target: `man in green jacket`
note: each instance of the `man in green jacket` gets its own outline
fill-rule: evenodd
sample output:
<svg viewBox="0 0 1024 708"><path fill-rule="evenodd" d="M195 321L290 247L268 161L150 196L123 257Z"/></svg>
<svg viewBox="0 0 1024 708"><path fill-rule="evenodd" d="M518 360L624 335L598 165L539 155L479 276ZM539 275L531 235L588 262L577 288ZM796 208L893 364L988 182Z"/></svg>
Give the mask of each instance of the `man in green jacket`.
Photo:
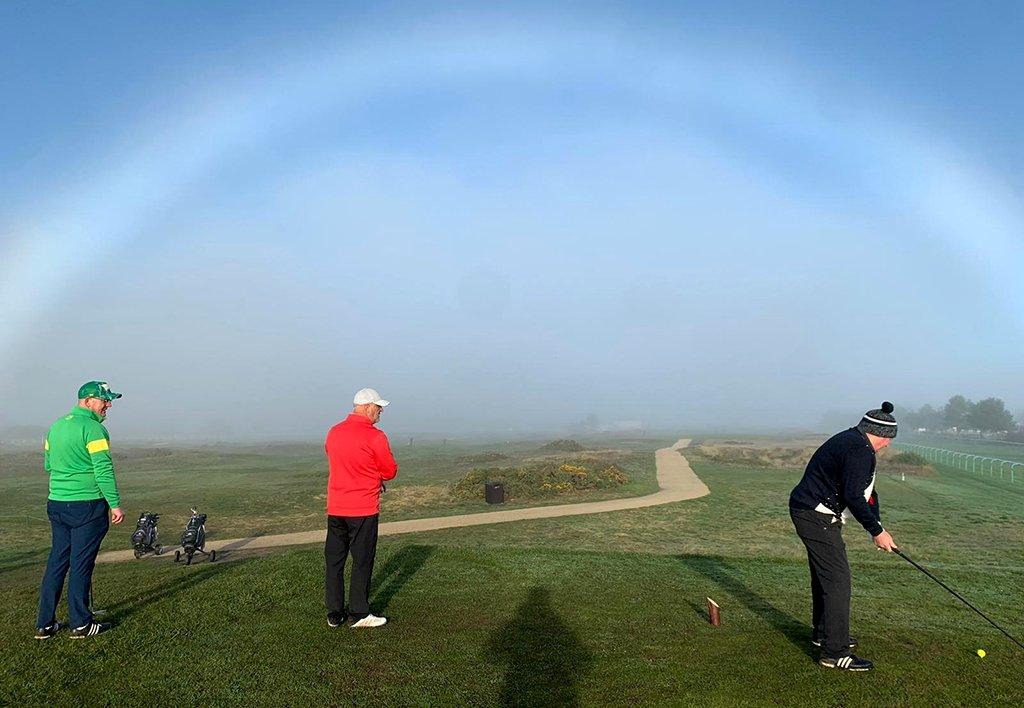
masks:
<svg viewBox="0 0 1024 708"><path fill-rule="evenodd" d="M109 435L102 423L113 402L122 395L112 392L105 381L89 381L78 390L78 405L52 425L44 441L44 466L50 477L47 511L52 533L52 545L41 587L35 639L47 639L56 635L61 626L54 616L69 568L68 595L69 620L72 639L95 636L109 629L111 624L94 622L88 603L92 574L99 546L111 523L118 524L123 518L109 447Z"/></svg>

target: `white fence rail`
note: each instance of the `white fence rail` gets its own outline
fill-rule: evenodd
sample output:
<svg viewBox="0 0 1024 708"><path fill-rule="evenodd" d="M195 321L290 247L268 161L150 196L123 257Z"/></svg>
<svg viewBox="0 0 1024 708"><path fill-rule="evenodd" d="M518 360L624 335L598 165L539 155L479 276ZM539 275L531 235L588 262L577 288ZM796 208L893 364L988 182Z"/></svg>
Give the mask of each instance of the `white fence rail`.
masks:
<svg viewBox="0 0 1024 708"><path fill-rule="evenodd" d="M1014 484L1018 478L1024 480L1024 462L984 456L965 452L908 443L894 443L900 448L919 454L929 461L944 464L975 473L986 474L994 478L998 475L999 479L1007 479Z"/></svg>

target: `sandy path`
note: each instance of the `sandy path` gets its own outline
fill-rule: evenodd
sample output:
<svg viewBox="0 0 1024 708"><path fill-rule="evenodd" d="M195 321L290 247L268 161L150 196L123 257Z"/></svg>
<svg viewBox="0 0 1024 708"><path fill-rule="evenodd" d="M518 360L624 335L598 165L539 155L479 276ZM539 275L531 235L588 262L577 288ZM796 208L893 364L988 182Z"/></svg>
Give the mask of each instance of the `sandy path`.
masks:
<svg viewBox="0 0 1024 708"><path fill-rule="evenodd" d="M679 451L689 445L691 439L680 439L673 446L656 450L656 469L659 491L645 496L570 504L523 508L489 512L386 522L379 524L379 536L535 519L599 513L661 505L701 497L709 494L709 489L692 470L688 462ZM318 530L226 540L209 540L206 549L219 551L321 543L325 542L326 530L322 528ZM113 562L133 559L133 550L103 552L96 559L100 562ZM174 552L175 547L166 547L165 554Z"/></svg>

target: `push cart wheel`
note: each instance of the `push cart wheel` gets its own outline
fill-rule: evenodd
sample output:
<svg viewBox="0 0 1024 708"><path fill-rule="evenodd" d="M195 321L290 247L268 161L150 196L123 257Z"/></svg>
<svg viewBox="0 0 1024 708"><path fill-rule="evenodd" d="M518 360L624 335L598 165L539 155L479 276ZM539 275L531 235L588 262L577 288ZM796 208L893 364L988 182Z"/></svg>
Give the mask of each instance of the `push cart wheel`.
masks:
<svg viewBox="0 0 1024 708"><path fill-rule="evenodd" d="M141 551L137 549L136 548L133 552L135 559L140 559L142 555Z"/></svg>
<svg viewBox="0 0 1024 708"><path fill-rule="evenodd" d="M216 560L216 550L212 550L210 553L210 561L213 562Z"/></svg>
<svg viewBox="0 0 1024 708"><path fill-rule="evenodd" d="M180 561L180 556L181 554L179 550L175 550L175 555L174 562L177 563Z"/></svg>

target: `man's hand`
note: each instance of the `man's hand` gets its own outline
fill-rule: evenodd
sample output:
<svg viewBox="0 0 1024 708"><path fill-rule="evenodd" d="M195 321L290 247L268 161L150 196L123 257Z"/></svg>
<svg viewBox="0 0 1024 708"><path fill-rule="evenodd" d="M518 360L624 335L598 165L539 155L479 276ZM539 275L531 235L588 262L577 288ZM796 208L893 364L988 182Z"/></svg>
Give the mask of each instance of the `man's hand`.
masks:
<svg viewBox="0 0 1024 708"><path fill-rule="evenodd" d="M898 548L889 532L883 530L883 532L873 537L874 545L880 550L884 550L891 553L893 550Z"/></svg>
<svg viewBox="0 0 1024 708"><path fill-rule="evenodd" d="M121 523L124 517L124 514L120 507L117 507L110 510L111 518L111 523L115 525Z"/></svg>

